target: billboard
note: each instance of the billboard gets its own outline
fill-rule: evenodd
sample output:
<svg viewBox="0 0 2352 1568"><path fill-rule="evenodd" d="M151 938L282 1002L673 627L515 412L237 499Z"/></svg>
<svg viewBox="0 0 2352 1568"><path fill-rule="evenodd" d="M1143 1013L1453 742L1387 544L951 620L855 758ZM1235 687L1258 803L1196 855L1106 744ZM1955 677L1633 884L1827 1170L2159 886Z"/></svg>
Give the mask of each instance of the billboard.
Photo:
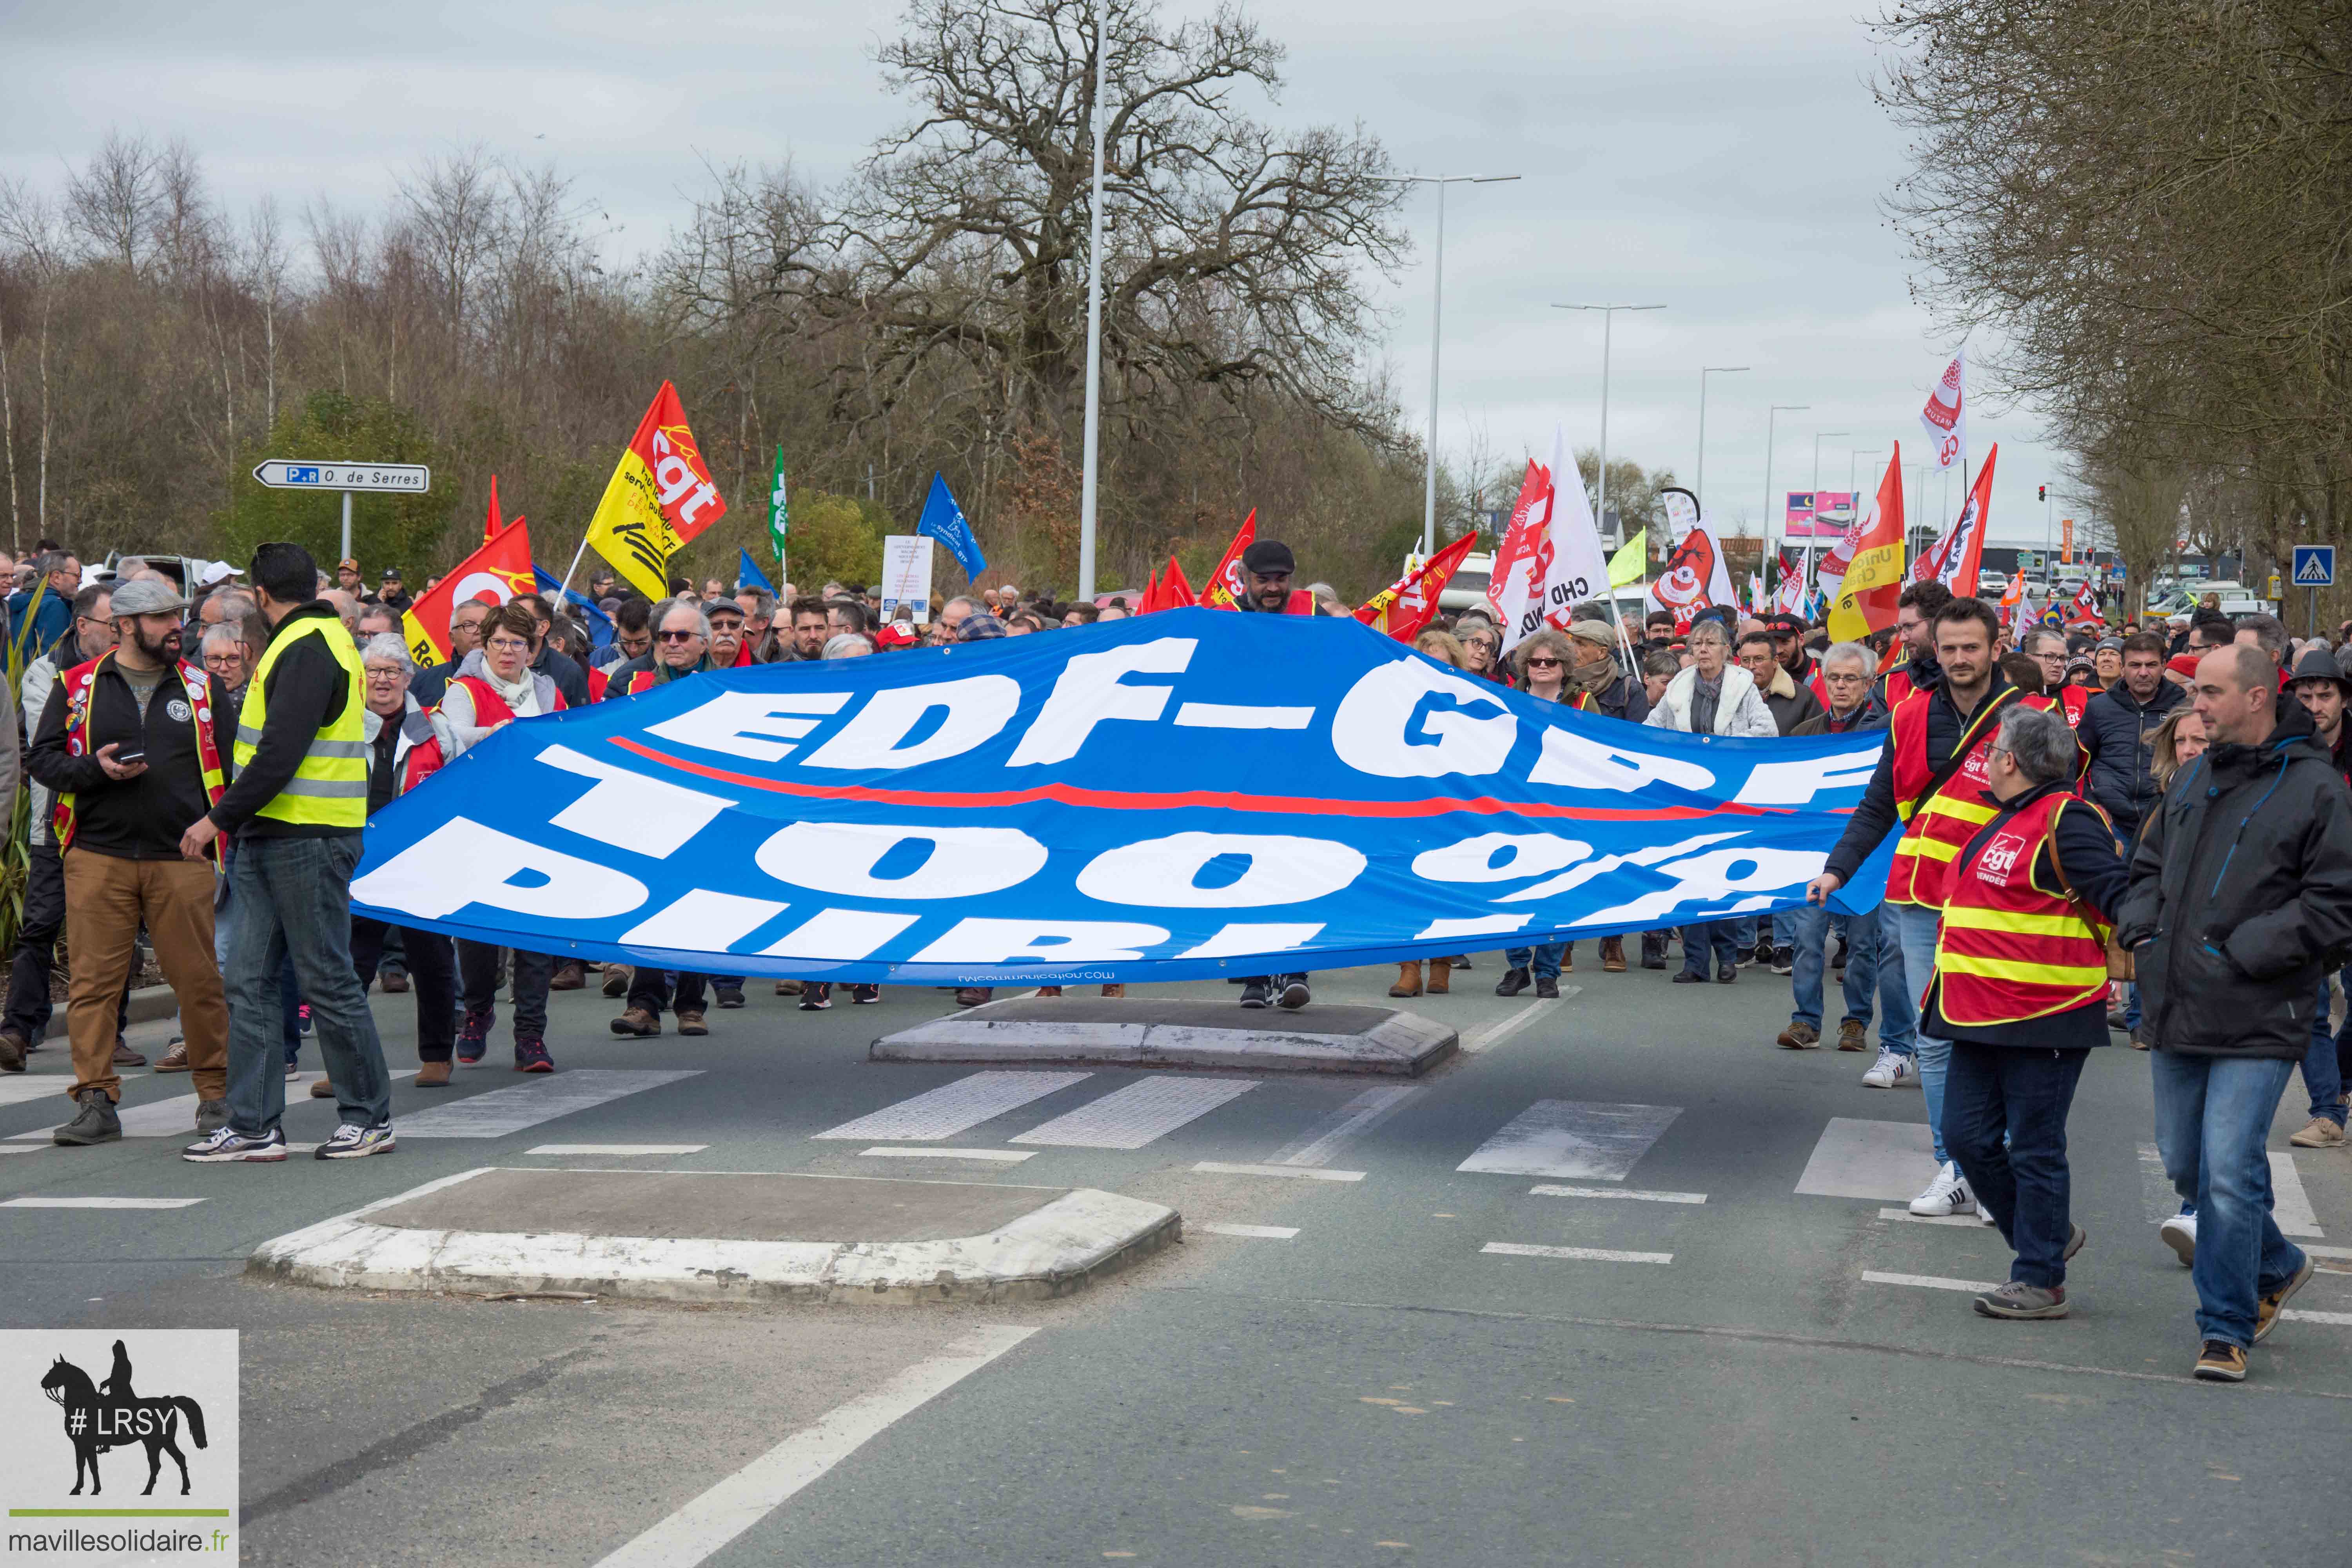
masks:
<svg viewBox="0 0 2352 1568"><path fill-rule="evenodd" d="M1787 492L1783 537L1834 539L1843 536L1855 518L1853 491L1809 490Z"/></svg>

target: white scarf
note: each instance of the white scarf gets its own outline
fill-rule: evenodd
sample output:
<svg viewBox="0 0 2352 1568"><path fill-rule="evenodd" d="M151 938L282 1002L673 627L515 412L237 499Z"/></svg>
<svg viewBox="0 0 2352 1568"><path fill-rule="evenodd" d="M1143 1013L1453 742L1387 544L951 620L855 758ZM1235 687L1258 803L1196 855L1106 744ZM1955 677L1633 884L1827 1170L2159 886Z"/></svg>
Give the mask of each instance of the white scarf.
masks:
<svg viewBox="0 0 2352 1568"><path fill-rule="evenodd" d="M519 679L511 684L501 680L485 660L479 675L499 696L517 717L536 716L539 711L534 674L527 665L521 671Z"/></svg>

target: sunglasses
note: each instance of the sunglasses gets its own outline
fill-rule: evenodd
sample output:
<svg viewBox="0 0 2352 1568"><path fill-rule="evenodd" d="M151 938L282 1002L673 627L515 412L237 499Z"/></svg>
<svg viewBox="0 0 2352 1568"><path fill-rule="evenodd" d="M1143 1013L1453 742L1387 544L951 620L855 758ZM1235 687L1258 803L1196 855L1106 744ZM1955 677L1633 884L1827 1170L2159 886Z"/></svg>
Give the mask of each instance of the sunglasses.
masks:
<svg viewBox="0 0 2352 1568"><path fill-rule="evenodd" d="M1550 658L1530 658L1526 662L1528 668L1559 668L1561 663L1560 659Z"/></svg>
<svg viewBox="0 0 2352 1568"><path fill-rule="evenodd" d="M694 639L701 634L694 631L677 631L664 630L657 634L658 639L665 643L685 643Z"/></svg>

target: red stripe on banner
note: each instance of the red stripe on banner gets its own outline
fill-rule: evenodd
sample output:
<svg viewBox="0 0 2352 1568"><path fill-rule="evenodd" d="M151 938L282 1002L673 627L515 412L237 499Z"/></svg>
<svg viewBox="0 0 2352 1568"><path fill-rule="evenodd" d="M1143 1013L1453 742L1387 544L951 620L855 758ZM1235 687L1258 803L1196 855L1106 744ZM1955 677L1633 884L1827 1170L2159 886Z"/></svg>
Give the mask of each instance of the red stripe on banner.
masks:
<svg viewBox="0 0 2352 1568"><path fill-rule="evenodd" d="M964 808L1015 805L1047 801L1076 806L1115 810L1156 810L1199 806L1249 812L1400 818L1437 816L1457 812L1596 821L1685 821L1727 815L1759 816L1796 815L1790 810L1727 803L1712 808L1605 808L1507 802L1488 797L1444 798L1396 802L1336 801L1318 798L1251 795L1218 791L1192 791L1165 794L1094 790L1054 783L1017 791L946 794L880 789L856 785L820 786L762 779L667 755L625 736L612 736L610 743L663 765L722 783L794 796L906 805ZM1851 808L1833 808L1832 815L1850 815Z"/></svg>

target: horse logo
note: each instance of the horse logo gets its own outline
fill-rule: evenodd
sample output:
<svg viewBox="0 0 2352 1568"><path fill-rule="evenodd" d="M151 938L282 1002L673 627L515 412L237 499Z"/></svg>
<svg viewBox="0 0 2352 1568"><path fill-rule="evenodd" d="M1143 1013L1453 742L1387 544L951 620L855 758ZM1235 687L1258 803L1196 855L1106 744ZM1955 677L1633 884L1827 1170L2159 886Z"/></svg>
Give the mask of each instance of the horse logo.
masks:
<svg viewBox="0 0 2352 1568"><path fill-rule="evenodd" d="M183 1497L191 1490L186 1458L175 1440L183 1413L197 1448L208 1447L201 1405L186 1395L141 1399L131 1391L130 1358L122 1340L113 1344L113 1363L104 1385L99 1387L77 1366L58 1356L40 1384L45 1395L62 1408L66 1433L76 1450L76 1480L71 1495L82 1494L85 1469L91 1496L101 1492L97 1456L111 1448L144 1443L151 1470L142 1495L151 1495L159 1477L162 1454L168 1453L180 1468Z"/></svg>

